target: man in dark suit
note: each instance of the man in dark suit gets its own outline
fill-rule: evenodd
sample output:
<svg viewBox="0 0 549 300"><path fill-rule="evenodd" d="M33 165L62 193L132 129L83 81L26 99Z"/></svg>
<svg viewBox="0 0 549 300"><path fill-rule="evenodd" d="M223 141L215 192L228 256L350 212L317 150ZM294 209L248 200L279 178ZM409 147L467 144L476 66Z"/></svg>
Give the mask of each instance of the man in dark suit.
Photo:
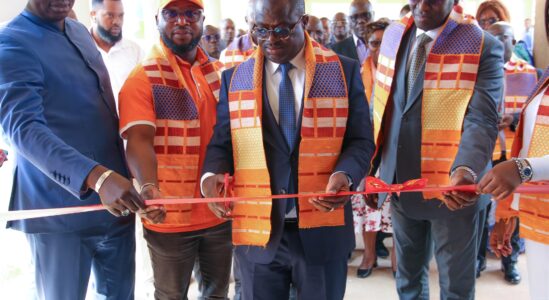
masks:
<svg viewBox="0 0 549 300"><path fill-rule="evenodd" d="M357 63L322 47L311 39L303 30L307 22L303 0L256 0L253 5L255 18L252 32L257 38L260 47L252 57L237 67L224 72L214 134L209 144L203 169L202 190L205 197L217 197L223 194L223 173L234 173L234 189L236 195L258 195L306 193L315 190L331 194L355 188L368 169L374 146L366 101ZM296 286L299 299L342 299L345 291L348 256L355 246L351 206L347 197L332 197L236 202L233 207L220 204L211 205L211 209L221 217L233 217L233 242L237 245L235 254L240 264L244 299L287 299L290 285Z"/></svg>
<svg viewBox="0 0 549 300"><path fill-rule="evenodd" d="M374 19L374 12L373 7L369 0L353 0L350 7L348 20L349 19L352 35L344 40L333 45L332 48L337 54L346 56L359 61L361 66L368 54L368 48L365 43L366 39L366 25Z"/></svg>
<svg viewBox="0 0 549 300"><path fill-rule="evenodd" d="M8 227L25 232L30 245L35 269L37 295L38 299L85 299L91 269L96 277L96 293L110 299L134 299L134 216L129 214L145 206L129 180L123 153L123 144L118 134L118 117L107 70L87 29L81 24L67 17L75 1L30 0L22 13L0 28L0 115L3 129L14 150L16 164L9 210L45 209L86 205L103 203L112 215L105 211L10 222Z"/></svg>
<svg viewBox="0 0 549 300"><path fill-rule="evenodd" d="M479 176L489 168L497 130L497 102L501 99L503 82L503 50L500 43L463 16L457 0L446 0L436 2L410 1L413 13L411 19L406 17L394 23L386 30L379 60L387 62L388 71L378 71L378 76L386 76L387 80L376 83L374 110L382 119L373 120L379 133L377 157L381 179L389 183L402 183L415 178L426 177L433 185L461 185L474 184ZM439 195L416 193L404 193L392 196L392 217L398 262L397 287L400 299L429 299L428 278L429 262L434 252L438 265L441 299L474 299L475 261L483 217L478 213L489 204L489 197L461 192L452 192Z"/></svg>

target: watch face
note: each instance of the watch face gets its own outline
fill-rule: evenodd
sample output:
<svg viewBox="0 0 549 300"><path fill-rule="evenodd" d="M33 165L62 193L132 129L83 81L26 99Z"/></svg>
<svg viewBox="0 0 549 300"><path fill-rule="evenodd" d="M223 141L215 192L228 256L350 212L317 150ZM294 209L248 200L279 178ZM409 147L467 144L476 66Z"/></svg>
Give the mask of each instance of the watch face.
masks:
<svg viewBox="0 0 549 300"><path fill-rule="evenodd" d="M530 177L532 175L532 171L530 167L528 167L524 169L523 172L525 176Z"/></svg>

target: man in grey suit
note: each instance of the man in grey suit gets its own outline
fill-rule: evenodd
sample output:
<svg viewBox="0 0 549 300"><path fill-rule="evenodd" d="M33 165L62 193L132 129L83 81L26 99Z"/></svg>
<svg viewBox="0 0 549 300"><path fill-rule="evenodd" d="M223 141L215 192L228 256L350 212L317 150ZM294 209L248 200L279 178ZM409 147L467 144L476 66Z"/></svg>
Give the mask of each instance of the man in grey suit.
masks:
<svg viewBox="0 0 549 300"><path fill-rule="evenodd" d="M393 24L386 30L379 60L394 61L394 74L388 73L392 80L386 80L385 95L387 103L381 118L377 155L371 175L379 169L381 179L388 183L402 183L412 179L423 177L444 179L432 183L446 185L465 185L475 183L481 174L490 168L491 157L497 133L497 103L502 96L503 76L503 50L499 42L463 17L457 0L410 0L413 16ZM479 213L489 202L489 198L472 193L452 192L439 195L438 200L421 193L392 194L392 217L398 265L397 288L400 299L429 299L428 274L429 262L434 252L438 266L441 299L474 299L475 281L475 261L479 240L479 226L483 221ZM453 144L433 143L433 135L445 140L447 131L456 135ZM376 87L374 109L383 93L379 83ZM368 204L381 206L381 201L369 196ZM444 128L455 118L454 129ZM434 172L435 166L446 166ZM378 68L378 79L383 71ZM379 199L385 199L385 195L379 195Z"/></svg>

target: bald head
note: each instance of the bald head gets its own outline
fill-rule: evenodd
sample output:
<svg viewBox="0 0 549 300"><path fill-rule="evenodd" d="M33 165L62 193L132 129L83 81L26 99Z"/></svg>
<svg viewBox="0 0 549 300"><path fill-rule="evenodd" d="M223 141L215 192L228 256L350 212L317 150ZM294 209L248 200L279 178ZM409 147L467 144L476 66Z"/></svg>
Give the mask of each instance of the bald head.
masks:
<svg viewBox="0 0 549 300"><path fill-rule="evenodd" d="M347 37L349 33L349 26L347 21L347 17L344 12L339 12L334 15L334 16L331 22L331 30L336 42L339 42L347 38Z"/></svg>
<svg viewBox="0 0 549 300"><path fill-rule="evenodd" d="M271 13L284 13L291 16L295 16L299 17L305 14L305 5L304 0L251 0L250 2L253 12L254 17L258 14L262 14L267 10Z"/></svg>
<svg viewBox="0 0 549 300"><path fill-rule="evenodd" d="M503 43L504 47L504 55L505 63L509 61L512 55L515 43L513 27L509 23L505 22L496 22L488 27L486 31L491 34Z"/></svg>
<svg viewBox="0 0 549 300"><path fill-rule="evenodd" d="M315 16L309 16L307 25L306 26L306 30L313 39L322 44L325 44L324 35L324 31L321 20Z"/></svg>
<svg viewBox="0 0 549 300"><path fill-rule="evenodd" d="M236 31L234 22L230 19L228 18L221 21L221 35L224 41L225 45L229 45L234 39Z"/></svg>
<svg viewBox="0 0 549 300"><path fill-rule="evenodd" d="M349 11L349 19L352 31L356 36L360 38L365 39L366 29L366 25L371 22L374 18L374 12L372 4L369 0L352 0Z"/></svg>

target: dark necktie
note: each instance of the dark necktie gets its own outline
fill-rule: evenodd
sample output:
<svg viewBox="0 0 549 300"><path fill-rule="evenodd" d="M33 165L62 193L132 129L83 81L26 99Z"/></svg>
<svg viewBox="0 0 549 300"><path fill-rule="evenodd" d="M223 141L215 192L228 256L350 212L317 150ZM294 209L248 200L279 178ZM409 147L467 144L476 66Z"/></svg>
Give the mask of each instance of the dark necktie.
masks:
<svg viewBox="0 0 549 300"><path fill-rule="evenodd" d="M410 67L408 72L407 83L407 101L410 101L411 93L415 84L416 84L422 68L425 64L427 55L425 46L432 40L427 34L424 33L417 37L415 47L410 58Z"/></svg>
<svg viewBox="0 0 549 300"><path fill-rule="evenodd" d="M295 99L295 94L292 83L289 76L289 72L292 67L291 63L286 63L279 66L281 73L281 81L279 87L279 125L286 141L291 152L295 143L296 133L296 122ZM286 213L289 213L295 206L295 199L287 199Z"/></svg>

